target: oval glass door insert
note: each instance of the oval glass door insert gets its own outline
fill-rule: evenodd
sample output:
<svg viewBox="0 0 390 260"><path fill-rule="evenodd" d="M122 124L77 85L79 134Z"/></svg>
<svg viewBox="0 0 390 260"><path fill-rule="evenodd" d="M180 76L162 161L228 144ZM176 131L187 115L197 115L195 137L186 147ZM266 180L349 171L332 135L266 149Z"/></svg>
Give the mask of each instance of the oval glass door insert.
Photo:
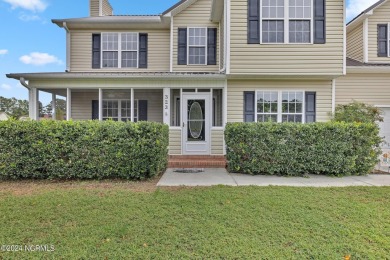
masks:
<svg viewBox="0 0 390 260"><path fill-rule="evenodd" d="M201 106L199 102L195 102L191 105L189 113L189 128L192 138L197 139L201 136L203 128L203 114Z"/></svg>

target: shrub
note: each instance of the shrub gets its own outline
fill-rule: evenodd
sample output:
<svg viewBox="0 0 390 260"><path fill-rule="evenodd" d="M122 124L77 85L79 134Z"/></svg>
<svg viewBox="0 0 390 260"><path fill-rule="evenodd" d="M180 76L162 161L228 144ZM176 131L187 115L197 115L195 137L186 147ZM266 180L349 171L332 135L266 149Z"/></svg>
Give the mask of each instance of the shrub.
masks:
<svg viewBox="0 0 390 260"><path fill-rule="evenodd" d="M128 123L109 121L102 122L96 121L70 122L62 121L16 121L12 120L0 122L0 179L97 179L113 178L134 179L144 179L157 175L166 168L168 153L168 126L150 122Z"/></svg>
<svg viewBox="0 0 390 260"><path fill-rule="evenodd" d="M355 101L345 105L338 105L335 110L332 121L337 122L347 122L354 123L352 122L364 123L368 123L383 122L382 112L379 108L360 102Z"/></svg>
<svg viewBox="0 0 390 260"><path fill-rule="evenodd" d="M301 176L305 174L317 174L343 176L350 175L363 175L372 171L379 157L381 139L378 135L379 130L376 124L350 123L330 123L299 124L291 123L231 123L226 126L225 135L227 150L228 168L230 172L235 172L251 174L285 175L292 176Z"/></svg>

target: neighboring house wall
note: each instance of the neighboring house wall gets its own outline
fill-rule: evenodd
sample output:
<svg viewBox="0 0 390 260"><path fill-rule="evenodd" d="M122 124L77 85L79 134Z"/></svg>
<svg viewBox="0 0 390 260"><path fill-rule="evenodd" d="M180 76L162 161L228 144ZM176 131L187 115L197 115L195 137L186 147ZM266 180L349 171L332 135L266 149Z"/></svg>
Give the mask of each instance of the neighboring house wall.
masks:
<svg viewBox="0 0 390 260"><path fill-rule="evenodd" d="M92 33L111 32L124 32L124 30L107 30L97 31L87 30L71 31L71 50L70 59L71 57L70 66L71 72L142 72L146 71L153 72L169 72L170 34L169 30L150 30L141 29L139 30L132 30L126 32L133 32L148 33L148 69L126 68L120 68L92 69Z"/></svg>
<svg viewBox="0 0 390 260"><path fill-rule="evenodd" d="M390 105L390 93L389 89L390 85L390 74L360 73L352 73L348 72L346 76L341 77L336 80L336 104L346 104L351 102L354 100L366 103L373 105Z"/></svg>
<svg viewBox="0 0 390 260"><path fill-rule="evenodd" d="M173 17L173 72L219 72L219 37L217 37L217 65L178 65L178 28L195 27L204 27L215 28L219 29L219 23L214 23L210 21L211 4L211 0L198 0L187 8L179 13Z"/></svg>
<svg viewBox="0 0 390 260"><path fill-rule="evenodd" d="M343 0L326 0L326 44L247 44L247 26L248 0L231 0L231 74L275 74L280 75L303 74L311 74L322 75L326 74L337 75L342 75L343 71L343 50L344 42L343 38L344 22L344 9Z"/></svg>
<svg viewBox="0 0 390 260"><path fill-rule="evenodd" d="M332 96L332 80L309 80L305 81L291 80L286 81L278 80L228 80L228 95L227 99L228 109L227 107L228 122L244 122L244 113L243 109L244 105L244 91L271 90L278 90L305 91L316 92L316 116L317 122L323 122L329 120L329 112L331 112Z"/></svg>
<svg viewBox="0 0 390 260"><path fill-rule="evenodd" d="M373 15L369 16L368 21L369 21L368 26L369 26L368 33L368 56L369 62L390 62L390 58L386 57L378 57L378 30L377 28L378 24L386 24L390 23L390 2L388 1L373 11Z"/></svg>
<svg viewBox="0 0 390 260"><path fill-rule="evenodd" d="M351 58L358 61L363 62L363 24L361 24L349 33L347 35L347 57Z"/></svg>

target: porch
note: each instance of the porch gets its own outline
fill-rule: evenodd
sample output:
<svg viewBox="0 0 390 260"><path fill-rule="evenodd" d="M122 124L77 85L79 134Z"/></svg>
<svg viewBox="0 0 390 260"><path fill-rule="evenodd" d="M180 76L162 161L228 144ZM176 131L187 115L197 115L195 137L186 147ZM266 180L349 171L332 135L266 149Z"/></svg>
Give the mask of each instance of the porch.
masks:
<svg viewBox="0 0 390 260"><path fill-rule="evenodd" d="M85 81L73 80L57 83L40 80L31 80L29 85L30 119L39 120L38 104L40 92L50 93L52 97L52 107L55 107L56 98L61 97L66 100L66 120L97 120L102 121L107 120L136 122L141 121L149 121L167 124L170 128L169 145L169 155L195 155L208 156L225 154L224 135L224 127L227 120L226 107L227 84L225 79L211 80L200 77L199 79L182 80L152 80L148 81L144 79L118 80L97 79Z"/></svg>

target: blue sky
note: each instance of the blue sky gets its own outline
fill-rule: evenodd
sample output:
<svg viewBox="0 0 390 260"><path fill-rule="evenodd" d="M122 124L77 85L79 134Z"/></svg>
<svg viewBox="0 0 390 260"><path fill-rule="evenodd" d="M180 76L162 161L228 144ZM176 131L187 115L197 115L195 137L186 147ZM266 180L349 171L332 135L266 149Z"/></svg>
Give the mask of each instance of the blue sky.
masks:
<svg viewBox="0 0 390 260"><path fill-rule="evenodd" d="M51 23L51 19L85 17L89 15L89 0L0 0L0 17L2 21L0 24L0 96L9 97L15 97L21 99L27 99L28 95L28 91L15 80L6 79L5 73L34 72L63 72L65 68L66 55L65 34L64 30ZM110 0L116 14L159 14L177 2L179 0L144 0L140 1L132 0ZM367 7L376 2L376 0L347 0L347 6L348 20L352 18ZM44 104L49 102L51 97L42 93L40 99Z"/></svg>

